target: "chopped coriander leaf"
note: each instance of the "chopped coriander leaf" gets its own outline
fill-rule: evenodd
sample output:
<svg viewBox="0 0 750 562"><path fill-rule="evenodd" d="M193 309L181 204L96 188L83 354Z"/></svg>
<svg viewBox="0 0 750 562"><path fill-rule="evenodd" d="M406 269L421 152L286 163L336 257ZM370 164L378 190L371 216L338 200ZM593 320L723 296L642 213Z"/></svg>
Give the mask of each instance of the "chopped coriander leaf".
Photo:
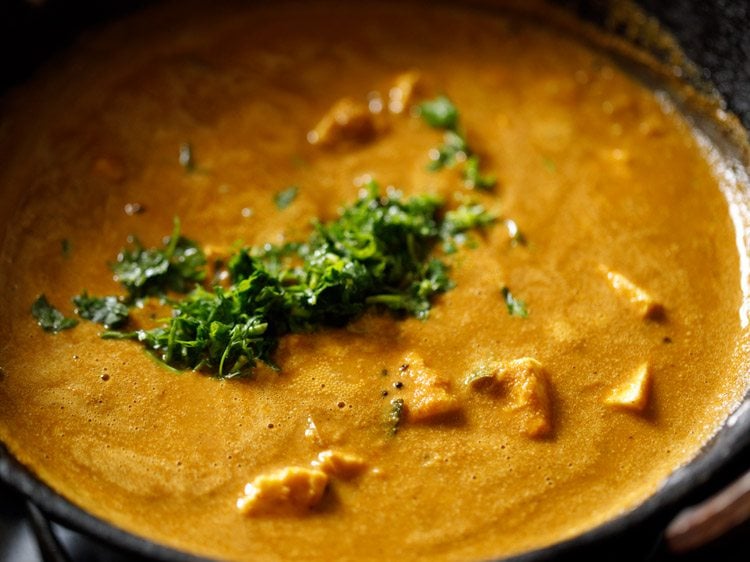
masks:
<svg viewBox="0 0 750 562"><path fill-rule="evenodd" d="M523 318L528 318L528 313L526 305L523 301L514 297L507 286L502 286L501 292L507 308L508 312L511 316L515 316Z"/></svg>
<svg viewBox="0 0 750 562"><path fill-rule="evenodd" d="M494 175L484 175L480 173L479 162L479 158L475 155L471 155L466 161L463 172L463 177L468 187L485 190L490 190L495 187L497 180Z"/></svg>
<svg viewBox="0 0 750 562"><path fill-rule="evenodd" d="M547 170L548 172L552 173L556 172L557 168L556 164L555 163L551 158L547 157L543 157L542 161L543 165Z"/></svg>
<svg viewBox="0 0 750 562"><path fill-rule="evenodd" d="M121 326L127 321L129 314L128 307L116 297L112 296L98 297L90 297L85 290L81 295L74 297L73 302L76 307L76 312L81 318L102 324L107 328L116 328Z"/></svg>
<svg viewBox="0 0 750 562"><path fill-rule="evenodd" d="M441 227L441 236L443 243L443 252L450 254L455 253L459 247L468 244L472 242L467 232L472 229L485 227L490 225L496 221L496 217L490 213L480 204L473 203L468 205L462 205L454 210L446 212Z"/></svg>
<svg viewBox="0 0 750 562"><path fill-rule="evenodd" d="M465 139L457 133L449 130L445 132L443 145L436 149L430 150L430 162L427 168L433 172L445 167L452 167L457 163L466 159L469 150Z"/></svg>
<svg viewBox="0 0 750 562"><path fill-rule="evenodd" d="M467 205L461 205L457 209L445 212L445 217L441 226L443 237L449 237L479 227L489 226L497 220L496 216L486 210L483 205L476 203L472 203Z"/></svg>
<svg viewBox="0 0 750 562"><path fill-rule="evenodd" d="M179 163L187 172L191 172L195 170L195 161L194 152L191 144L186 142L181 144L179 148Z"/></svg>
<svg viewBox="0 0 750 562"><path fill-rule="evenodd" d="M319 321L330 319L334 322L347 319L361 312L367 304L380 303L393 310L401 310L425 318L429 309L429 299L435 293L444 291L447 287L444 271L429 260L429 253L440 235L437 214L443 202L427 194L403 201L397 191L381 198L377 184L370 182L366 195L343 211L339 219L326 224L317 223L308 243L301 246L299 254L304 261L302 283L304 298L300 298L302 308Z"/></svg>
<svg viewBox="0 0 750 562"><path fill-rule="evenodd" d="M298 260L301 244L297 242L288 242L279 246L267 244L260 248L241 249L232 256L228 263L228 270L232 278L236 280L249 276L255 266L254 258L258 258L272 276L278 276L282 282L295 272L291 266L292 261Z"/></svg>
<svg viewBox="0 0 750 562"><path fill-rule="evenodd" d="M430 305L430 298L435 295L449 290L455 286L448 276L448 268L441 260L431 259L423 270L421 279L415 280L403 293L387 293L370 296L365 299L365 304L369 305L376 304L381 304L392 310L402 310L418 318L423 319L429 315Z"/></svg>
<svg viewBox="0 0 750 562"><path fill-rule="evenodd" d="M400 398L397 398L390 401L390 409L388 413L388 421L391 435L396 435L399 429L404 413L404 400Z"/></svg>
<svg viewBox="0 0 750 562"><path fill-rule="evenodd" d="M446 264L431 255L436 244L468 229L487 225L492 221L479 205L445 214L444 221L439 220L443 201L427 194L403 200L396 190L382 196L376 182L370 182L365 192L356 202L342 210L338 219L325 223L313 222L313 232L306 241L241 249L229 259L227 266L232 282L231 287L214 286L211 291L198 286L188 295L172 304L172 315L158 328L128 332L106 332L104 338L131 339L139 342L172 367L211 370L221 377L231 377L245 373L261 361L275 368L273 357L279 338L287 333L311 331L322 325L341 326L371 306L380 306L401 313L426 319L435 296L453 287Z"/></svg>
<svg viewBox="0 0 750 562"><path fill-rule="evenodd" d="M296 197L298 193L298 186L291 186L286 189L279 192L274 195L274 201L278 209L282 210L286 208L293 202Z"/></svg>
<svg viewBox="0 0 750 562"><path fill-rule="evenodd" d="M167 289L181 293L188 292L198 283L204 280L205 276L204 267L206 263L206 257L201 248L193 241L179 235L179 223L167 246L169 263L164 282Z"/></svg>
<svg viewBox="0 0 750 562"><path fill-rule="evenodd" d="M445 96L439 96L433 100L426 101L419 105L419 113L424 121L433 128L437 128L449 130L454 130L457 128L459 115L457 109L450 99Z"/></svg>
<svg viewBox="0 0 750 562"><path fill-rule="evenodd" d="M420 114L425 122L432 127L445 130L442 146L430 150L430 161L427 168L433 172L448 167L452 167L459 163L464 163L462 176L467 187L474 189L492 190L498 181L494 175L481 174L479 157L475 155L469 146L464 133L459 126L459 112L453 103L445 96L440 96L432 100L424 102L419 106Z"/></svg>
<svg viewBox="0 0 750 562"><path fill-rule="evenodd" d="M164 240L164 247L145 249L136 239L132 248L121 251L112 267L116 280L122 284L128 292L130 302L146 296L163 295L168 291L187 292L205 277L204 266L206 262L204 253L194 242L180 235L180 221L175 218L172 235Z"/></svg>
<svg viewBox="0 0 750 562"><path fill-rule="evenodd" d="M166 324L151 330L139 330L132 332L104 332L104 339L134 339L153 351L160 360L173 367L199 369L206 367L215 370L219 377L230 377L238 375L244 367L253 367L257 358L272 365L271 354L277 343L275 338L267 337L268 323L261 317L264 309L269 313L274 312L274 300L260 281L256 283L247 282L233 290L225 292L219 285L211 292L198 288L183 300L176 304L173 315ZM263 302L253 302L253 295Z"/></svg>
<svg viewBox="0 0 750 562"><path fill-rule="evenodd" d="M70 256L72 250L72 246L69 240L67 239L62 239L61 242L61 247L62 255L66 258Z"/></svg>
<svg viewBox="0 0 750 562"><path fill-rule="evenodd" d="M43 293L34 302L31 310L32 316L36 319L39 326L46 331L57 333L57 332L75 327L79 322L75 319L66 317L58 310L51 305Z"/></svg>

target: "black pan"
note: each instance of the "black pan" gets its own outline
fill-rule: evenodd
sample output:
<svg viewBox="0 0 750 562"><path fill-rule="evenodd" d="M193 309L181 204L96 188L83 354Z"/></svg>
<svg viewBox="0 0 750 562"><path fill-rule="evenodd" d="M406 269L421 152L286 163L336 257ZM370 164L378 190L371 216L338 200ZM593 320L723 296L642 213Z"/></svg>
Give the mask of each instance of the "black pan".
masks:
<svg viewBox="0 0 750 562"><path fill-rule="evenodd" d="M517 561L566 560L633 560L660 559L667 550L663 532L682 509L708 498L750 469L750 397L748 393L743 403L694 461L674 473L653 496L635 510L570 540L513 558ZM750 32L750 3L743 0L686 0L679 2L640 0L640 4L674 35L687 56L697 65L698 73L690 78L704 91L713 88L727 111L734 113L745 128L750 130ZM36 68L73 40L82 30L137 9L148 3L144 0L121 0L106 2L91 0L7 0L0 5L0 92L30 76ZM124 553L126 559L185 561L203 560L132 535L86 513L50 489L11 456L0 442L0 479L27 497L31 506L32 520L41 521L40 512L69 528L80 531ZM581 17L616 34L629 35L628 26L612 25L611 2L604 0L563 0L558 2ZM748 139L746 130L739 129L740 144ZM734 153L739 159L748 158L741 150ZM742 544L750 551L750 538ZM740 163L747 169L747 160Z"/></svg>

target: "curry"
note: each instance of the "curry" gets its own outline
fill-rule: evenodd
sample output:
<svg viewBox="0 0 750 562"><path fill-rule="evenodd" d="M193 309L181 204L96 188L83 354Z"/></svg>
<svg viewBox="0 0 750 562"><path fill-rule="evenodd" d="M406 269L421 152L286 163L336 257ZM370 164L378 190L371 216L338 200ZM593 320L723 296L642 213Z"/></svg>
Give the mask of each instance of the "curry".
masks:
<svg viewBox="0 0 750 562"><path fill-rule="evenodd" d="M212 558L280 560L481 559L518 553L574 536L639 505L673 470L693 458L747 390L743 281L727 181L716 153L662 93L651 91L601 52L554 25L511 11L379 2L282 3L158 6L83 39L71 52L2 102L2 196L0 364L0 437L16 457L59 492L98 517L151 540ZM223 264L240 249L306 241L318 224L330 224L377 184L372 206L429 196L440 202L433 219L476 205L493 218L460 234L450 252L436 242L429 254L444 263L451 282L427 297L428 315L394 313L376 299L344 321L280 333L271 355L231 377L196 364L170 367L138 338L102 339L103 326L87 320L53 334L42 331L29 310L40 295L65 318L75 318L75 294L126 296L110 269L131 234L147 248L159 248L179 217L180 232L207 255L203 291L232 286ZM173 317L171 301L148 295L132 301L128 323L120 332L154 329ZM431 124L425 109L438 100L439 119Z"/></svg>

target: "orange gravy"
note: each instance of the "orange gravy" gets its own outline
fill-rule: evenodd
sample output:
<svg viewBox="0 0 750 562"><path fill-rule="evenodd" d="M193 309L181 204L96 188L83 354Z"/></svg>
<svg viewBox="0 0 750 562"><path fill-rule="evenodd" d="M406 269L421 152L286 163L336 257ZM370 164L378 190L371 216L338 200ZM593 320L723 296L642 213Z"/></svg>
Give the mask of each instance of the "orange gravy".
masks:
<svg viewBox="0 0 750 562"><path fill-rule="evenodd" d="M42 479L85 510L131 532L192 553L225 559L302 560L468 560L517 553L577 535L638 505L715 432L745 391L740 275L735 233L718 176L688 124L668 103L567 33L512 13L393 3L282 3L154 8L81 40L72 52L5 101L0 143L3 150L0 277L3 317L0 323L0 440ZM155 246L179 215L185 235L215 249L299 239L307 235L311 218L335 218L337 209L355 199L366 174L409 194L436 193L452 205L468 197L517 224L528 243L514 245L502 219L449 259L456 287L437 299L426 322L372 311L346 327L284 337L276 354L280 373L259 366L252 378L221 381L195 372L172 373L158 365L134 342L103 341L100 326L88 322L58 334L43 333L28 312L40 292L69 316L71 297L86 289L92 294L123 294L107 268L130 233ZM446 93L459 109L466 136L499 183L493 192L466 189L456 169L428 171L428 153L442 138L409 110L394 113L386 106L397 76L418 73L424 98ZM247 482L287 467L308 467L324 449L355 455L365 466L354 478L331 478L319 503L307 511L289 514L244 514L236 506ZM478 364L504 364L522 358L534 358L543 368L549 431L539 436L524 430L533 400L517 389L496 396L465 383ZM417 355L460 406L451 416L403 423L395 437L387 429L388 402L422 383L399 372L406 357ZM308 135L337 101L347 97L371 109L376 92L384 102L373 138L325 147L309 144ZM617 274L664 309L661 318L647 318ZM528 318L509 315L500 290L505 284L528 305ZM189 174L178 162L178 147L187 141L195 148L196 169ZM298 196L285 210L275 207L272 196L289 185L299 185ZM519 381L513 372L496 381ZM649 380L637 379L644 364Z"/></svg>

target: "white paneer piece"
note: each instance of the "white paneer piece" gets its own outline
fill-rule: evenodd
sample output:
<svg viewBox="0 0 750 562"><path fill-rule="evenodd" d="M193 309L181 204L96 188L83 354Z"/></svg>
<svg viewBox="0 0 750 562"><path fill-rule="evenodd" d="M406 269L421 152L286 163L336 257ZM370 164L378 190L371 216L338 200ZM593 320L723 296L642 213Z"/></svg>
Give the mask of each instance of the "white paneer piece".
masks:
<svg viewBox="0 0 750 562"><path fill-rule="evenodd" d="M328 474L320 469L290 466L271 473L258 476L245 486L244 495L237 500L237 508L241 513L249 515L268 514L302 514L311 508L319 504L323 497L329 480Z"/></svg>
<svg viewBox="0 0 750 562"><path fill-rule="evenodd" d="M410 353L405 358L399 376L404 382L403 395L406 413L406 419L413 422L428 421L437 417L456 412L461 408L457 399L450 391L451 384L449 380L440 376L435 370L426 367L421 357L415 353Z"/></svg>
<svg viewBox="0 0 750 562"><path fill-rule="evenodd" d="M401 114L413 103L416 97L420 93L422 82L420 72L412 70L398 75L388 93L388 110L394 114Z"/></svg>
<svg viewBox="0 0 750 562"><path fill-rule="evenodd" d="M534 358L525 357L514 360L484 366L466 380L466 384L475 390L495 392L507 399L506 408L519 414L521 421L521 433L533 438L542 438L551 434L553 428L552 417L552 405L549 378L542 364Z"/></svg>
<svg viewBox="0 0 750 562"><path fill-rule="evenodd" d="M645 362L636 368L624 382L612 389L605 399L607 405L640 413L647 408L651 391L652 377L651 370L648 362Z"/></svg>
<svg viewBox="0 0 750 562"><path fill-rule="evenodd" d="M330 476L334 476L343 479L348 479L353 478L359 475L367 468L367 464L364 459L356 455L331 450L327 450L320 453L316 459L311 462L313 468L323 471Z"/></svg>
<svg viewBox="0 0 750 562"><path fill-rule="evenodd" d="M376 125L372 114L366 105L358 103L349 98L342 98L334 104L318 123L313 130L308 133L307 139L310 144L329 147L349 142L360 143L371 140L376 132Z"/></svg>
<svg viewBox="0 0 750 562"><path fill-rule="evenodd" d="M661 319L664 314L664 306L659 302L648 292L633 282L625 276L601 264L599 268L601 272L606 278L613 291L619 296L629 302L642 319L656 320Z"/></svg>

